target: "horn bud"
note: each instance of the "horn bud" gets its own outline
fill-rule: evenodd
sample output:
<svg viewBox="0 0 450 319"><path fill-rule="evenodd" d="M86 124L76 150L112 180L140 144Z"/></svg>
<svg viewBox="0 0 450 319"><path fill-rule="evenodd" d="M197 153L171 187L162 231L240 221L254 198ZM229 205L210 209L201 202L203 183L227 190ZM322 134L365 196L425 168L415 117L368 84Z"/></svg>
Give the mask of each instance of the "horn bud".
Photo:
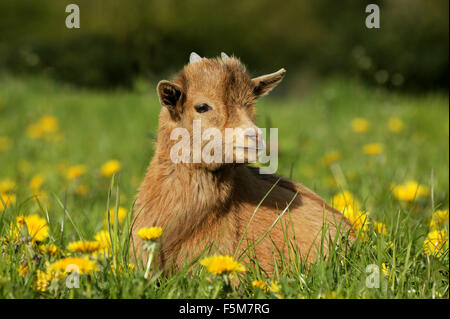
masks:
<svg viewBox="0 0 450 319"><path fill-rule="evenodd" d="M190 55L189 59L189 63L194 63L200 61L202 59L197 53L193 52Z"/></svg>

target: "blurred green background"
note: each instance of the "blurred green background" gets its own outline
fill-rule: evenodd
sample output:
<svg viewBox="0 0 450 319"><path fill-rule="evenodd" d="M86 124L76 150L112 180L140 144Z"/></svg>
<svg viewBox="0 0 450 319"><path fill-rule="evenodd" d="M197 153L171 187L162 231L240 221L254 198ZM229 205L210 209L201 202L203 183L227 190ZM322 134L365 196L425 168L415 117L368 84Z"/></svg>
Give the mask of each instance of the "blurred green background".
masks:
<svg viewBox="0 0 450 319"><path fill-rule="evenodd" d="M160 1L138 0L134 1L50 0L0 0L0 72L45 74L61 81L81 86L109 88L114 87L133 87L136 79L143 78L154 81L171 75L187 62L189 53L194 50L203 56L217 56L222 51L240 57L254 75L285 67L289 72L290 80L281 87L278 94L302 92L309 89L326 77L337 75L363 81L371 85L386 87L390 89L414 91L448 89L448 68L449 4L447 0L343 1L302 1L286 0L282 2L265 0L253 1L170 0ZM370 3L378 3L381 11L381 29L367 29L365 25L365 6ZM71 2L80 6L81 29L67 29L65 25L66 13L65 8Z"/></svg>

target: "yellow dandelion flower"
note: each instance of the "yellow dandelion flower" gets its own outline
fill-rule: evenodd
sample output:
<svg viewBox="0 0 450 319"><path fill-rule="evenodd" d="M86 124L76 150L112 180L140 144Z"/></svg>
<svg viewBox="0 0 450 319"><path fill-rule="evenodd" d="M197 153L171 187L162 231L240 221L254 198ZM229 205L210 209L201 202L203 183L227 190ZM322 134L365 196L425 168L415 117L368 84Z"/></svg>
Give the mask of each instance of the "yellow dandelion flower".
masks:
<svg viewBox="0 0 450 319"><path fill-rule="evenodd" d="M26 228L27 234L31 237L33 242L40 242L44 240L48 237L49 228L45 219L41 218L40 216L36 214L25 216L18 216L16 219L18 230L22 230Z"/></svg>
<svg viewBox="0 0 450 319"><path fill-rule="evenodd" d="M252 287L259 289L260 289L266 293L269 292L269 288L264 281L260 280L254 280L252 283Z"/></svg>
<svg viewBox="0 0 450 319"><path fill-rule="evenodd" d="M89 191L89 187L85 184L81 184L77 186L75 190L75 194L80 195L78 196L83 196L87 194Z"/></svg>
<svg viewBox="0 0 450 319"><path fill-rule="evenodd" d="M87 253L92 253L100 250L102 247L101 243L97 241L76 241L68 244L67 249L74 252Z"/></svg>
<svg viewBox="0 0 450 319"><path fill-rule="evenodd" d="M272 293L276 293L275 294L280 292L282 288L282 286L277 282L279 281L272 281L270 286L269 289Z"/></svg>
<svg viewBox="0 0 450 319"><path fill-rule="evenodd" d="M119 161L115 160L110 160L106 162L106 163L102 165L101 170L101 174L105 177L110 177L121 169L121 165Z"/></svg>
<svg viewBox="0 0 450 319"><path fill-rule="evenodd" d="M52 244L47 245L43 244L42 244L38 246L39 252L42 254L46 254L50 256L54 257L56 256L58 252L58 248L56 245Z"/></svg>
<svg viewBox="0 0 450 319"><path fill-rule="evenodd" d="M42 132L47 133L53 133L57 131L58 131L59 125L58 119L55 117L51 115L46 115L42 116L38 123L39 127L41 128Z"/></svg>
<svg viewBox="0 0 450 319"><path fill-rule="evenodd" d="M245 267L241 264L236 261L230 256L215 255L213 256L207 257L200 260L200 264L205 267L211 273L216 275L233 273L245 271Z"/></svg>
<svg viewBox="0 0 450 319"><path fill-rule="evenodd" d="M389 131L396 133L400 132L402 130L404 126L403 121L399 118L395 117L391 117L390 119L389 117L387 124Z"/></svg>
<svg viewBox="0 0 450 319"><path fill-rule="evenodd" d="M390 274L386 264L384 263L382 263L382 270L383 274L387 277L389 277L389 273Z"/></svg>
<svg viewBox="0 0 450 319"><path fill-rule="evenodd" d="M16 187L16 183L13 180L9 179L2 179L4 180L0 180L0 193L8 193L12 192L15 188Z"/></svg>
<svg viewBox="0 0 450 319"><path fill-rule="evenodd" d="M127 210L124 208L123 207L119 207L117 212L118 216L118 220L120 225L122 224L127 214ZM111 208L109 211L110 222L112 226L114 222L115 212L115 208ZM107 216L104 221L105 227L109 226L108 225L108 223Z"/></svg>
<svg viewBox="0 0 450 319"><path fill-rule="evenodd" d="M30 268L26 265L22 264L20 264L17 270L20 276L24 277L27 273L29 269Z"/></svg>
<svg viewBox="0 0 450 319"><path fill-rule="evenodd" d="M432 217L430 223L430 228L434 230L439 229L439 228L441 225L449 222L449 210L436 210L432 215Z"/></svg>
<svg viewBox="0 0 450 319"><path fill-rule="evenodd" d="M364 118L354 118L351 124L352 128L353 131L357 133L364 133L368 131L369 127L369 122Z"/></svg>
<svg viewBox="0 0 450 319"><path fill-rule="evenodd" d="M16 195L14 194L0 193L0 211L2 211L8 207L15 204L16 200Z"/></svg>
<svg viewBox="0 0 450 319"><path fill-rule="evenodd" d="M367 212L362 212L358 210L356 210L352 207L351 206L347 206L343 211L343 215L348 219L354 228L358 231L363 230L363 231L367 230L367 229L369 225L369 213Z"/></svg>
<svg viewBox="0 0 450 319"><path fill-rule="evenodd" d="M68 168L66 176L68 180L73 180L78 178L85 174L86 170L87 170L85 165L80 165L82 164L78 165L71 166Z"/></svg>
<svg viewBox="0 0 450 319"><path fill-rule="evenodd" d="M363 146L363 152L368 155L378 155L382 153L384 148L383 144L379 143L370 143L372 144L367 144Z"/></svg>
<svg viewBox="0 0 450 319"><path fill-rule="evenodd" d="M46 291L48 286L52 279L52 275L40 270L37 270L36 288L38 292L44 292Z"/></svg>
<svg viewBox="0 0 450 319"><path fill-rule="evenodd" d="M374 222L373 227L376 232L383 235L387 235L386 225L384 223L378 222Z"/></svg>
<svg viewBox="0 0 450 319"><path fill-rule="evenodd" d="M95 252L91 255L95 258L102 258L106 256L111 256L111 249L112 247L111 242L111 238L109 232L106 230L102 230L100 231L94 235L94 239L101 244L101 249L97 252Z"/></svg>
<svg viewBox="0 0 450 319"><path fill-rule="evenodd" d="M395 185L392 189L393 194L396 199L404 201L412 201L419 197L428 195L429 191L428 187L421 185L415 181L409 181L407 182L399 185Z"/></svg>
<svg viewBox="0 0 450 319"><path fill-rule="evenodd" d="M341 157L340 153L336 151L332 151L323 156L322 161L323 165L327 166L335 162L339 161Z"/></svg>
<svg viewBox="0 0 450 319"><path fill-rule="evenodd" d="M9 150L12 144L11 140L9 138L2 136L0 136L0 152L1 152Z"/></svg>
<svg viewBox="0 0 450 319"><path fill-rule="evenodd" d="M106 249L110 247L111 245L111 238L109 232L105 230L101 230L101 231L94 235L94 239L101 244L101 247Z"/></svg>
<svg viewBox="0 0 450 319"><path fill-rule="evenodd" d="M332 199L332 206L338 210L343 211L347 206L353 207L357 210L359 210L359 204L357 200L356 200L351 192L347 190L343 190L343 191L334 195Z"/></svg>
<svg viewBox="0 0 450 319"><path fill-rule="evenodd" d="M30 189L34 192L38 192L41 188L44 182L44 178L42 175L38 174L34 176L33 176L29 184Z"/></svg>
<svg viewBox="0 0 450 319"><path fill-rule="evenodd" d="M446 245L448 245L448 235L446 231L444 230L435 230L430 232L424 242L423 247L425 254L435 256L439 258L443 255L445 248Z"/></svg>
<svg viewBox="0 0 450 319"><path fill-rule="evenodd" d="M162 235L162 231L163 231L161 227L157 227L153 226L155 227L146 228L142 228L138 230L137 235L141 238L145 240L154 240L158 238Z"/></svg>
<svg viewBox="0 0 450 319"><path fill-rule="evenodd" d="M49 265L47 269L49 273L62 274L73 272L77 272L80 274L90 274L93 272L98 270L97 264L93 261L87 258L81 257L68 257L59 260Z"/></svg>

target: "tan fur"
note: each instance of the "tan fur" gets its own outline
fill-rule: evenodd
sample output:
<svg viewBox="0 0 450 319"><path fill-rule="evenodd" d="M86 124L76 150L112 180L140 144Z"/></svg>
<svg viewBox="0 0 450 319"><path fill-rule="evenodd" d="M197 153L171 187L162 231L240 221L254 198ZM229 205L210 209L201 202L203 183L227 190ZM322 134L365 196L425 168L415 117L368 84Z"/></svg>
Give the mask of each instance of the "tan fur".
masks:
<svg viewBox="0 0 450 319"><path fill-rule="evenodd" d="M165 230L159 255L159 262L164 266L172 265L176 268L182 267L186 261L200 253L206 245L213 244L216 252L233 255L248 224L247 238L252 242L260 239L292 200L288 210L270 232L254 249L259 263L269 273L273 271L274 258L278 256L276 247L285 254L288 248L285 236L299 248L300 254L312 263L315 259L324 223L327 229L326 239L336 236L336 225L340 225L342 235L350 229L346 219L317 195L304 186L277 175L260 175L257 169L241 164L174 164L169 157L170 147L176 142L169 139L171 129L182 126L192 132L192 119L202 119L202 127L215 127L223 131L227 127L246 127L254 125L254 103L258 97L266 94L282 80L284 69L269 75L251 79L242 63L237 58L219 59L204 59L186 66L173 82L163 81L158 86L158 93L163 106L159 118L159 130L155 153L139 190L136 203L136 219L133 229L133 238L136 250L141 255L142 240L135 234L141 227L160 226ZM195 113L195 107L199 103L207 103L213 106L213 110L202 114ZM247 239L243 239L237 255L246 257ZM250 224L250 219L259 203L275 183L277 184L260 206ZM326 252L329 243L324 243Z"/></svg>

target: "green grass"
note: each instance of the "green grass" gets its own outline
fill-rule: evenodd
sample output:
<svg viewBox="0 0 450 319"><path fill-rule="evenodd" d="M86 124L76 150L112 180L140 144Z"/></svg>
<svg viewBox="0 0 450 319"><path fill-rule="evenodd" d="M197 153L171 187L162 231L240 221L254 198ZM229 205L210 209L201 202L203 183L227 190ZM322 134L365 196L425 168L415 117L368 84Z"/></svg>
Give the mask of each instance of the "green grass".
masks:
<svg viewBox="0 0 450 319"><path fill-rule="evenodd" d="M145 280L143 269L128 269L127 232L136 192L152 154L160 106L153 86L139 82L134 91L87 91L64 86L42 78L0 78L0 136L9 138L9 148L0 144L0 181L10 179L16 183L12 191L16 196L16 203L0 211L0 237L5 236L18 215L38 214L49 221L50 231L45 243L53 243L60 248L59 256L51 257L38 253L35 246L22 238L17 242L11 240L0 243L0 298L263 298L332 298L420 298L449 297L449 267L448 244L440 258L423 254L423 243L429 231L430 216L435 209L449 209L449 120L448 95L439 94L415 95L399 95L336 79L305 96L280 99L263 98L258 104L257 122L260 127L277 127L279 131L279 173L302 183L330 201L333 195L343 189L349 189L361 204L361 208L370 212L370 221L380 221L386 223L388 235L382 236L369 228L363 240L359 240L348 250L336 247L327 261L321 259L307 270L300 260L286 259L274 276L282 287L279 293L266 293L251 286L252 280L263 279L270 284L271 278L263 278L258 270L251 269L240 275L242 284L238 286L227 285L222 277L213 277L202 268L189 266L176 274L152 273L152 280ZM120 206L129 210L127 221L119 230L116 223L108 226L117 240L112 257L98 261L101 271L81 276L79 289L67 289L63 280L54 280L46 292L38 292L35 285L37 269L45 270L47 261L52 262L62 257L69 242L82 239L92 240L95 233L105 228L104 220L107 208ZM26 128L44 115L54 115L59 121L59 140L29 139ZM402 183L408 180L415 180L431 189L430 194L409 203L396 200L391 191L391 183ZM390 276L381 276L380 288L367 288L366 283L366 267L371 264L387 266ZM42 188L49 194L48 207L43 200L38 204L33 199L29 182L38 173L45 178ZM100 174L101 165L111 159L118 159L123 167L114 182ZM88 171L76 180L68 181L64 174L66 166L84 164ZM369 131L360 134L351 131L351 122L356 117L365 117L370 123ZM363 153L362 146L368 143L383 143L384 149L380 155L370 156ZM399 117L405 124L400 133L392 133L386 128L389 117ZM323 155L338 150L342 159L328 167L322 163ZM89 186L89 191L84 195L77 195L75 191L80 184ZM20 264L28 265L28 271L22 277L17 270Z"/></svg>

